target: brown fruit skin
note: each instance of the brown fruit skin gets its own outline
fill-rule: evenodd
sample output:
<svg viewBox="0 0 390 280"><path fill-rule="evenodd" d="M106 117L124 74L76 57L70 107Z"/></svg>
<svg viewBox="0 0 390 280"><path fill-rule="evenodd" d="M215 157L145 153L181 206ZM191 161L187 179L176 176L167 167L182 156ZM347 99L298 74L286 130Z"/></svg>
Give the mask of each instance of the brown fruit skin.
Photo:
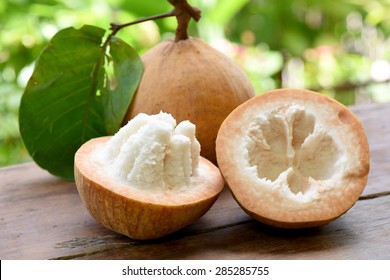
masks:
<svg viewBox="0 0 390 280"><path fill-rule="evenodd" d="M141 202L112 192L100 185L82 176L77 172L76 179L79 193L82 199L84 205L92 216L105 227L118 233L123 234L133 239L142 240L155 239L172 233L190 224L206 213L216 200L218 196L211 197L199 204L185 205L174 207L170 207L162 205L146 204Z"/></svg>
<svg viewBox="0 0 390 280"><path fill-rule="evenodd" d="M254 219L266 225L279 228L286 229L300 229L317 227L325 225L335 220L341 216L341 215L345 214L347 210L339 215L335 217L328 219L318 220L314 221L292 222L286 222L274 220L260 215L257 213L248 210L245 205L242 204L237 198L231 190L231 192L233 197L242 210Z"/></svg>
<svg viewBox="0 0 390 280"><path fill-rule="evenodd" d="M234 110L226 119L222 125L217 138L216 147L219 167L234 198L243 210L253 218L265 224L276 227L290 229L310 228L325 225L335 220L345 213L355 204L367 183L370 166L370 153L368 141L363 127L358 119L347 107L332 99L318 93L302 89L277 89L262 94L246 102ZM236 159L232 155L242 152L236 143L231 145L229 144L233 138L244 139L245 134L243 132L246 122L250 122L255 112L261 113L263 105L276 100L281 100L287 104L292 101L304 101L315 104L319 107L328 107L328 113L337 116L338 122L332 124L339 127L341 122L348 127L350 132L354 134L354 142L347 145L346 150L359 155L359 163L353 173L347 174L339 186L339 190L332 191L333 195L329 195L327 199L331 205L327 207L337 209L328 214L315 215L309 212L306 216L300 216L299 211L292 210L288 212L275 203L264 201L256 201L252 193L248 192L251 182L240 174L244 173L237 169L244 165L235 163ZM269 214L269 207L279 208L279 213L283 213L284 219L276 218ZM256 212L248 208L252 201L256 206ZM321 205L311 205L315 209L321 209Z"/></svg>
<svg viewBox="0 0 390 280"><path fill-rule="evenodd" d="M200 40L193 38L176 42L172 40L165 41L157 45L142 56L142 60L144 64L144 74L124 120L124 124L139 113L156 114L162 111L172 114L177 121L189 120L196 125L197 138L202 147L201 155L216 164L215 142L220 125L233 109L255 95L255 91L249 79L243 71L226 56Z"/></svg>
<svg viewBox="0 0 390 280"><path fill-rule="evenodd" d="M99 174L101 170L94 165L89 165L88 160L85 160L85 156L91 151L95 143L105 142L110 137L99 137L91 140L82 146L77 152L75 158L75 182L81 199L84 205L92 217L108 229L127 236L133 239L144 240L155 239L167 235L185 227L198 219L208 211L217 199L224 186L224 181L216 166L204 158L200 158L200 163L209 169L213 170L213 175L209 182L215 185L210 186L210 191L202 197L194 197L193 202L173 205L166 205L147 202L147 198L150 193L145 195L146 199L142 201L132 198L130 190L125 190L121 187L110 183L105 174Z"/></svg>

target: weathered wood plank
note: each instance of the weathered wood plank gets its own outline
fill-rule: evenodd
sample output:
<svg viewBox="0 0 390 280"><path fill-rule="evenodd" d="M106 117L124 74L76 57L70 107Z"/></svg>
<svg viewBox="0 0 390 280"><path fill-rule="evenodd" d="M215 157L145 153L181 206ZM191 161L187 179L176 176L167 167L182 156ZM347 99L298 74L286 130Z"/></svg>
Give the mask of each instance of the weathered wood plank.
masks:
<svg viewBox="0 0 390 280"><path fill-rule="evenodd" d="M80 247L57 248L56 244L74 238L79 238L95 236L108 236L112 234L109 230L104 229L93 221L82 205L73 182L65 182L50 175L32 164L25 164L6 168L1 170L0 176L2 184L0 191L0 259L39 259L60 256L66 254L71 254L76 251L80 252ZM99 248L103 245L93 244L85 244L86 250L90 245Z"/></svg>
<svg viewBox="0 0 390 280"><path fill-rule="evenodd" d="M174 236L161 241L148 242L141 245L129 245L124 248L107 251L88 256L80 256L79 259L218 259L390 259L390 196L385 196L380 198L358 201L356 206L339 219L332 223L323 227L303 230L285 230L268 227L252 221L201 234L186 236ZM375 207L375 214L371 213Z"/></svg>
<svg viewBox="0 0 390 280"><path fill-rule="evenodd" d="M82 206L72 182L65 182L49 176L50 180L42 180L39 176L37 181L32 178L30 184L23 186L30 189L34 196L26 197L22 189L19 189L21 195L14 193L18 203L11 199L4 209L12 209L12 205L19 205L14 212L1 213L1 235L0 250L2 259L7 258L70 258L74 257L95 258L143 258L163 258L160 246L169 246L168 251L178 255L166 256L164 258L185 258L184 253L172 249L177 243L186 238L195 239L195 243L204 243L208 244L207 240L223 240L226 234L231 235L232 231L245 232L253 228L265 229L267 236L259 236L260 240L266 238L269 242L278 244L282 241L276 238L283 232L262 226L250 219L236 204L228 191L224 191L214 207L203 217L198 221L184 230L167 238L152 242L137 242L121 236L103 228L92 219ZM385 219L390 224L390 201L381 204L381 208L374 204L379 198L359 201L349 212L353 213L362 205L370 205L359 210L363 213L354 215L356 221L362 220L369 224L361 226L364 230L369 229L376 236L386 233L386 228L376 228L370 225L371 212L374 208L376 213L382 213L382 216L374 216L380 220ZM292 234L293 239L287 241L292 245L296 244L295 239L298 233L303 233L300 238L311 240L313 238L313 244L321 244L327 240L321 241L324 236L329 235L328 230L323 230L329 227L335 235L350 239L348 232L353 231L353 227L344 232L335 226L344 220L353 224L347 214L339 220L324 228L305 231L297 231ZM231 237L232 244L242 244L236 246L243 246L250 237L243 238L244 243L234 241L236 237ZM187 248L189 244L183 243L178 248ZM58 210L53 210L53 203L58 206ZM136 245L137 251L128 251ZM214 258L219 258L217 249ZM192 258L199 258L197 252ZM274 241L268 238L275 235ZM228 244L221 244L222 249ZM290 251L298 251L290 247ZM276 256L274 257L282 258L286 256ZM254 249L259 245L253 244ZM143 250L150 252L146 255ZM374 237L377 242L380 238ZM270 258L275 255L270 253ZM380 257L380 251L376 250ZM265 258L266 254L260 257ZM151 250L155 247L156 251ZM371 242L366 244L375 244ZM291 257L299 257L295 255Z"/></svg>
<svg viewBox="0 0 390 280"><path fill-rule="evenodd" d="M148 258L162 258L161 252L155 251L155 256L145 252L152 247L169 249L174 253L163 258L214 258L227 249L230 253L229 258L256 257L255 253L250 251L241 256L241 251L245 249L248 239L260 238L262 242L249 243L255 248L259 246L263 247L265 243L272 247L280 241L281 236L286 239L284 247L272 252L271 248L262 251L261 258L286 258L286 254L278 254L278 250L301 252L295 247L287 248L287 244L297 242L301 244L313 240L320 244L315 250L309 250L307 254L291 254L292 258L296 257L313 258L322 257L336 258L350 255L334 249L328 250L326 244L333 241L327 237L337 235L342 243L340 249L355 250L362 256L364 250L369 251L375 247L364 246L363 242L351 243L351 235L360 235L359 230L372 231L372 235L364 237L365 242L383 243L385 238L389 239L388 232L389 212L385 202L389 202L384 195L390 193L390 125L386 118L390 115L390 104L361 106L353 108L364 126L369 140L371 152L371 168L368 184L361 198L384 196L373 199L362 200L352 209L356 222L349 222L350 213L328 226L318 229L293 233L293 238L284 232L264 227L253 221L241 210L226 190L210 211L199 220L187 228L167 238L152 242L137 242L109 231L94 221L83 207L73 182L67 182L54 177L32 163L0 168L0 259L33 259L83 257L111 257ZM361 228L354 227L360 215L367 223ZM376 218L382 215L380 211L387 214L381 218L384 225L377 227L374 223L379 223ZM384 245L379 250L378 256L389 257L379 253L390 249ZM201 246L197 249L196 244L202 240L211 247ZM320 253L329 250L329 256ZM376 234L377 240L371 239ZM226 234L233 237L227 239ZM181 247L189 251L181 251ZM135 251L131 247L138 247ZM376 205L377 200L381 206ZM214 247L215 253L211 252Z"/></svg>
<svg viewBox="0 0 390 280"><path fill-rule="evenodd" d="M390 138L390 123L388 119L390 116L390 104L369 104L367 105L362 105L351 108L361 122L365 130L369 142L371 158L370 167L370 172L367 186L362 195L369 195L371 194L390 191Z"/></svg>
<svg viewBox="0 0 390 280"><path fill-rule="evenodd" d="M54 258L83 254L88 254L98 251L119 247L128 244L139 243L104 228L93 219L84 208L78 195L74 182L67 182L54 177L33 164L24 164L1 169L0 178L3 185L0 189L0 259L31 259ZM225 191L210 211L187 230L185 234L195 234L211 228L220 227L249 218L233 200L229 192Z"/></svg>

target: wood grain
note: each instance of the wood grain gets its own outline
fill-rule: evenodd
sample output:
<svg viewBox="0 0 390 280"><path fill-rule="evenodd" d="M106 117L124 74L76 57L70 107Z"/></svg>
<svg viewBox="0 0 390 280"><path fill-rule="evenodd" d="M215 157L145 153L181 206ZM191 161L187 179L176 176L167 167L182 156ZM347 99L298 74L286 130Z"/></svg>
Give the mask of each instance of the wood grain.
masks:
<svg viewBox="0 0 390 280"><path fill-rule="evenodd" d="M371 160L370 171L367 186L362 194L363 196L383 192L387 193L390 192L390 182L389 178L390 170L390 124L389 120L390 114L390 104L386 103L387 104L375 104L361 105L357 107L353 107L352 109L361 122L365 130L370 147Z"/></svg>
<svg viewBox="0 0 390 280"><path fill-rule="evenodd" d="M291 231L271 228L254 221L241 210L228 191L224 191L208 213L192 225L172 235L155 241L139 242L109 231L93 220L84 208L78 195L74 182L69 182L56 178L32 163L0 168L0 259L191 259L390 259L390 125L387 119L390 114L390 104L376 104L356 107L352 109L362 122L369 140L371 155L371 168L367 186L360 199L350 211L334 222L326 226L314 229Z"/></svg>
<svg viewBox="0 0 390 280"><path fill-rule="evenodd" d="M79 256L80 259L201 259L390 259L390 241L390 228L389 215L390 195L379 199L361 201L345 215L331 224L317 228L301 230L285 230L268 227L254 221L250 220L223 228L195 235L184 235L173 236L164 240L139 244L132 244L121 248L103 252L88 256ZM371 211L374 207L378 215L372 216Z"/></svg>

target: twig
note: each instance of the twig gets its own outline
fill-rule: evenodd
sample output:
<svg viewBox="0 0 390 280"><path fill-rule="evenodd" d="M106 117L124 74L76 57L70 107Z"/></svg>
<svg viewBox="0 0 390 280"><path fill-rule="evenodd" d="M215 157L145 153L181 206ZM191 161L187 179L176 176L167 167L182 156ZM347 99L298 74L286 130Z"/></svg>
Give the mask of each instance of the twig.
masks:
<svg viewBox="0 0 390 280"><path fill-rule="evenodd" d="M161 14L143 18L130 22L123 24L119 24L111 23L110 26L110 30L112 30L111 36L112 35L113 36L120 30L125 27L140 23L152 20L155 20L169 17L173 16L177 16L177 12L175 8L174 10L171 11L166 13Z"/></svg>

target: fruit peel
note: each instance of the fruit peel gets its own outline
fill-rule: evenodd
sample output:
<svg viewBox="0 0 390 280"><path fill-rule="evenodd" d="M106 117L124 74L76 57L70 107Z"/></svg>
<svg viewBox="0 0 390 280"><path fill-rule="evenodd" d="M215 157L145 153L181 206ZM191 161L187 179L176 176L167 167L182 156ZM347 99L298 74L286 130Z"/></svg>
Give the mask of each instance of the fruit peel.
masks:
<svg viewBox="0 0 390 280"><path fill-rule="evenodd" d="M83 203L91 215L104 226L114 231L128 236L134 239L152 239L161 237L176 231L190 224L207 212L216 200L223 188L224 182L218 168L208 160L199 156L199 149L194 133L194 127L188 123L183 123L176 126L176 122L171 121L171 125L161 120L161 113L159 119L144 115L127 127L122 128L116 135L92 139L80 147L75 156L75 179L78 191ZM164 144L164 154L154 154L155 150L151 147ZM123 160L122 155L124 159L134 163L129 170L129 164L114 164L117 159ZM150 170L151 165L159 166L163 168L151 168L155 174L150 174L153 180L144 176L145 172ZM126 169L126 172L117 172L117 169ZM179 137L179 146L175 147L176 143ZM182 168L185 162L188 168ZM177 176L182 170L183 176ZM164 161L159 163L158 158ZM156 182L155 177L161 181ZM177 172L172 172L178 168Z"/></svg>
<svg viewBox="0 0 390 280"><path fill-rule="evenodd" d="M336 101L314 92L298 89L281 89L268 92L253 98L241 105L230 114L221 126L217 140L217 156L219 167L236 200L245 211L256 219L274 226L290 228L312 227L328 223L344 213L353 206L366 185L369 169L369 146L363 127L350 110Z"/></svg>

